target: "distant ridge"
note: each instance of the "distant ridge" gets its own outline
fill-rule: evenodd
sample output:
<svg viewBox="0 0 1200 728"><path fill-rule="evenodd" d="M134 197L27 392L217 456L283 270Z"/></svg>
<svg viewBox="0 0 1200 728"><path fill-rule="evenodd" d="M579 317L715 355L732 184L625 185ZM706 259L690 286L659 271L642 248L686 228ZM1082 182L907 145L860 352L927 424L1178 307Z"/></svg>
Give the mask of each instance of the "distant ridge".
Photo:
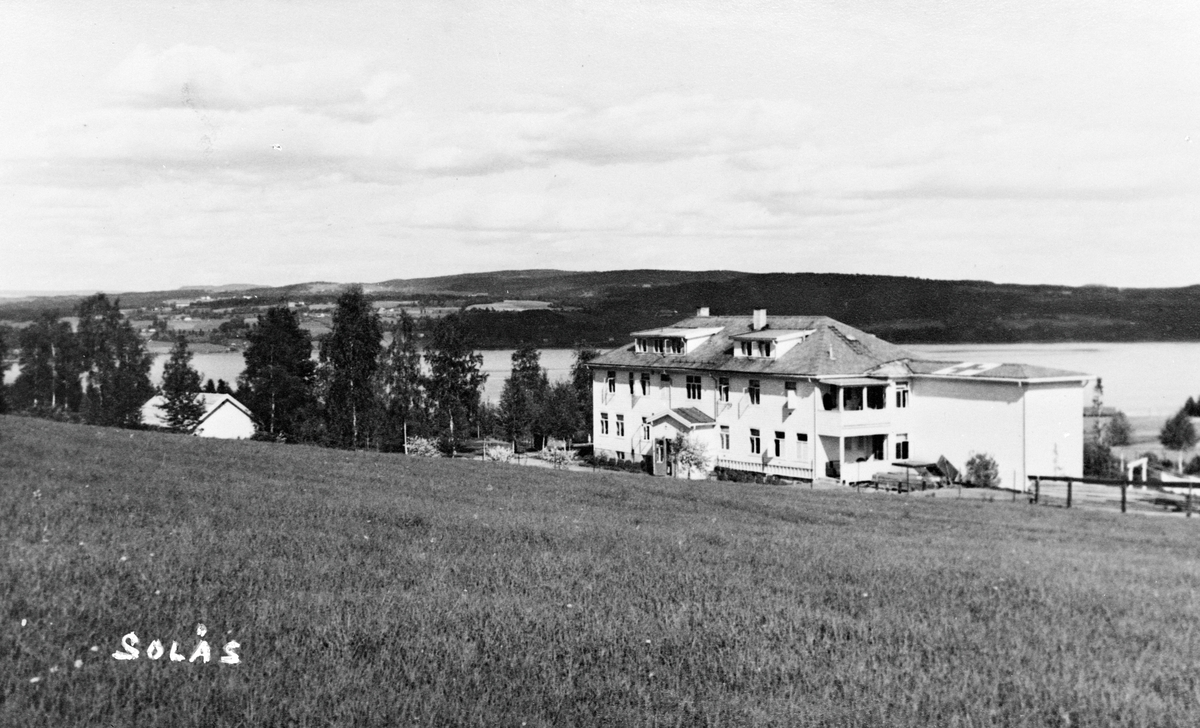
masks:
<svg viewBox="0 0 1200 728"><path fill-rule="evenodd" d="M181 286L178 290L203 290L215 292L227 292L258 289L265 289L271 287L264 285L256 284L234 283L235 284L213 285L199 285Z"/></svg>
<svg viewBox="0 0 1200 728"><path fill-rule="evenodd" d="M472 330L480 345L498 349L529 342L542 346L605 345L623 340L631 330L669 323L706 306L716 315L744 315L756 308L766 308L771 315L826 315L896 343L983 343L1093 341L1200 341L1200 285L1172 288L1000 284L976 280L943 280L895 276L834 273L749 273L731 270L689 271L644 269L596 271L521 269L418 278L394 278L360 284L367 295L377 300L404 299L444 311L468 307ZM354 283L311 281L276 287L231 284L165 291L109 293L125 308L148 308L172 299L253 297L253 302L234 305L267 306L286 302L329 303ZM41 310L69 311L84 295L60 295L42 298L0 299L0 320L29 321ZM486 304L504 301L540 301L551 305L523 311L485 311Z"/></svg>

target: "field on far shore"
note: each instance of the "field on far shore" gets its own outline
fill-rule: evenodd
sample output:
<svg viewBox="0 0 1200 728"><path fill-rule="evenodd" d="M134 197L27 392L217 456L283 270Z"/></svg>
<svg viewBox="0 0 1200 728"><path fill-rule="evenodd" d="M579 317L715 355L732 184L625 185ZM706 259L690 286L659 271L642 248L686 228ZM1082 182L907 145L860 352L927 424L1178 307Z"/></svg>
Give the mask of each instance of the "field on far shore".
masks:
<svg viewBox="0 0 1200 728"><path fill-rule="evenodd" d="M477 726L752 725L925 726L1195 726L1200 695L1200 519L1155 518L953 498L918 498L713 482L681 482L615 473L584 473L247 442L223 442L0 416L0 725L42 726L459 725ZM157 638L186 658L148 660L145 650ZM139 637L135 661L112 658L130 631ZM201 622L213 657L190 662ZM240 664L219 664L223 646L236 640Z"/></svg>

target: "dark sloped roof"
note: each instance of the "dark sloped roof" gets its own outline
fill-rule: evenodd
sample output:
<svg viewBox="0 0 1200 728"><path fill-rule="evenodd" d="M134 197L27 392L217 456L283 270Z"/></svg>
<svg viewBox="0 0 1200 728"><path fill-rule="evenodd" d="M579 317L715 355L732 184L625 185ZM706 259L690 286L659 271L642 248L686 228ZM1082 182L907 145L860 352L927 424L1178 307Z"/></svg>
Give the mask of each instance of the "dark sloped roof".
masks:
<svg viewBox="0 0 1200 728"><path fill-rule="evenodd" d="M737 373L787 375L839 375L859 374L888 361L913 357L910 352L858 329L824 316L775 316L767 318L767 329L794 330L810 329L814 332L778 358L746 358L733 356L734 343L731 337L751 331L752 317L692 317L673 324L672 328L720 328L722 330L690 354L658 354L647 352L636 352L632 344L604 353L589 363L595 367L612 366L650 368L716 370Z"/></svg>
<svg viewBox="0 0 1200 728"><path fill-rule="evenodd" d="M684 419L693 424L706 424L716 422L713 418L695 407L685 407L683 408L675 408L674 412Z"/></svg>
<svg viewBox="0 0 1200 728"><path fill-rule="evenodd" d="M708 340L689 354L662 354L636 351L633 343L607 352L589 362L595 368L608 366L653 369L691 370L786 376L838 376L873 374L881 376L931 375L953 367L953 371L938 376L952 376L961 378L1027 380L1050 378L1088 378L1085 373L1024 364L979 365L972 369L962 362L918 359L913 353L856 328L825 316L768 316L766 331L813 330L812 334L796 344L778 358L734 357L734 337L752 332L752 316L696 316L672 324L673 329L721 329Z"/></svg>

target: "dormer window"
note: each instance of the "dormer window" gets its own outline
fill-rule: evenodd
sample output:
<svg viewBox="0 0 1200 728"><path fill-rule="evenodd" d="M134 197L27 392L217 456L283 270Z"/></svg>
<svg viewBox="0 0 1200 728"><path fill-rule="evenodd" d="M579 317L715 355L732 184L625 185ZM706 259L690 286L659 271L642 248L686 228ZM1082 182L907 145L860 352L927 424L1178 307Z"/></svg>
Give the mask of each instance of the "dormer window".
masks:
<svg viewBox="0 0 1200 728"><path fill-rule="evenodd" d="M757 355L760 357L772 357L772 342L768 341L757 342Z"/></svg>
<svg viewBox="0 0 1200 728"><path fill-rule="evenodd" d="M664 344L664 339L660 338L654 338L654 351L659 354L665 353Z"/></svg>
<svg viewBox="0 0 1200 728"><path fill-rule="evenodd" d="M636 351L641 352L646 352L648 347L647 346L647 339L640 337L636 339Z"/></svg>
<svg viewBox="0 0 1200 728"><path fill-rule="evenodd" d="M747 357L752 356L753 348L753 342L744 341L740 343L741 355Z"/></svg>

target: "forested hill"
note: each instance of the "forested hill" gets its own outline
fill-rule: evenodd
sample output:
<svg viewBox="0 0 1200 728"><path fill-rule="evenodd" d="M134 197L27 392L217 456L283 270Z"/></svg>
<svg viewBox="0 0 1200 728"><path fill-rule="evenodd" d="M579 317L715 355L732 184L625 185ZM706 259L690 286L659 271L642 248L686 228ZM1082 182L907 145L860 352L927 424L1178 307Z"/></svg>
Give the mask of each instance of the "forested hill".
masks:
<svg viewBox="0 0 1200 728"><path fill-rule="evenodd" d="M592 272L521 270L363 283L364 291L374 300L401 299L423 306L459 307L507 300L536 300L552 303L549 309L513 312L471 311L467 317L481 347L503 347L529 342L544 346L607 345L624 341L632 330L672 322L706 305L715 314L749 314L753 308L766 308L769 314L825 314L899 343L1200 340L1200 288L1122 289L1100 286L1077 287L938 280L888 276L806 273L753 274L734 271L680 271L646 270ZM216 308L226 295L262 305L288 301L318 302L335 297L345 283L304 283L281 287L240 290L235 294L218 292L216 288L120 294L122 306L149 306L155 301L207 294ZM0 306L0 318L27 319L32 308L52 303L50 299ZM63 310L73 302L57 298L52 304Z"/></svg>
<svg viewBox="0 0 1200 728"><path fill-rule="evenodd" d="M749 314L754 308L766 308L769 314L825 314L899 343L1200 340L1200 286L1168 289L1122 289L1100 286L1075 287L998 284L980 281L950 281L888 276L806 273L751 274L732 271L690 272L639 270L590 273L543 271L512 271L411 281L390 281L385 284L399 288L484 293L486 298L538 298L551 301L568 310L472 313L471 319L477 336L494 347L523 341L559 345L583 341L600 345L624 341L631 330L667 323L708 305L713 314Z"/></svg>

